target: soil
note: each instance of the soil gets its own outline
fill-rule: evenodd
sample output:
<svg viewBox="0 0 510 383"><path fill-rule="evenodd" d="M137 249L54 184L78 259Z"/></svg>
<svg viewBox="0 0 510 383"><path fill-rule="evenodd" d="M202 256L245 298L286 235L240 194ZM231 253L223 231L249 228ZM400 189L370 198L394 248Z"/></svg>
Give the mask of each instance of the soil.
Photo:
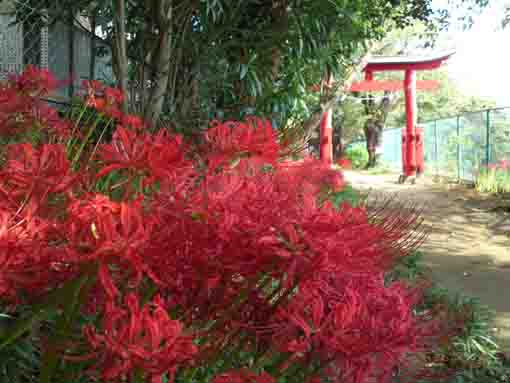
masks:
<svg viewBox="0 0 510 383"><path fill-rule="evenodd" d="M464 185L451 184L428 178L419 179L416 184L398 184L398 174L373 175L366 172L346 171L343 176L358 190L371 190L375 193L396 193L398 199L420 204L424 209L425 226L430 233L421 249L424 254L424 262L430 268L432 276L437 283L451 291L478 298L495 313L493 331L502 349L506 352L510 352L510 201L497 197L478 194L474 189Z"/></svg>

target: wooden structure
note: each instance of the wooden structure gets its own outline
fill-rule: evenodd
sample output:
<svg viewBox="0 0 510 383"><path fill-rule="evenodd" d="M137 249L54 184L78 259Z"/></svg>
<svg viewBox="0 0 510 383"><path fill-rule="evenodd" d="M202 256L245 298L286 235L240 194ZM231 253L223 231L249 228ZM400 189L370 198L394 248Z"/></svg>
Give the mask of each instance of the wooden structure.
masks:
<svg viewBox="0 0 510 383"><path fill-rule="evenodd" d="M420 129L416 126L417 115L416 90L433 90L439 88L439 83L435 81L417 81L415 74L419 71L437 69L453 55L455 51L449 51L428 56L403 57L383 56L374 57L369 60L363 70L365 74L364 81L353 84L349 90L359 92L394 91L403 90L405 94L406 116L406 125L403 132L402 152L403 172L401 179L402 183L410 176L420 174L424 171L423 150L423 137ZM328 164L332 164L332 142L331 111L326 111L321 122L320 138L320 151L321 159ZM374 81L374 74L378 72L388 72L390 71L402 71L406 74L404 81Z"/></svg>

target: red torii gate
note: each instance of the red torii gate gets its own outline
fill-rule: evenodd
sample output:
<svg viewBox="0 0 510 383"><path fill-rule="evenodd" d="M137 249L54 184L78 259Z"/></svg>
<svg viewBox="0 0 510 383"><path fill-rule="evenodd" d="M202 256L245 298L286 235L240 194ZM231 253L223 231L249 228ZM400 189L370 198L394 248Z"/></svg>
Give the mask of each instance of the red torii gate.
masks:
<svg viewBox="0 0 510 383"><path fill-rule="evenodd" d="M424 169L423 152L423 132L416 126L417 118L416 90L433 90L439 88L439 81L416 81L416 71L437 69L456 52L453 51L425 57L387 57L381 56L370 59L363 70L365 74L365 80L352 85L349 90L353 92L384 91L397 91L403 89L405 93L406 117L406 125L403 131L402 150L403 174L400 181L404 182L407 177L422 173ZM332 164L333 157L332 136L332 110L326 110L323 116L320 127L320 156L322 161L328 164ZM377 81L373 79L375 72L404 71L405 75L404 82L398 81Z"/></svg>

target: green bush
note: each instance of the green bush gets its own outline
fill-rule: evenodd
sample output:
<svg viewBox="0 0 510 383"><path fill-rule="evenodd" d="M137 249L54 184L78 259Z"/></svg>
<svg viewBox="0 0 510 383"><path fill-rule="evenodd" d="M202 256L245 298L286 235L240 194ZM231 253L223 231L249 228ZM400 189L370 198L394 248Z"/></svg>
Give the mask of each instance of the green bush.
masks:
<svg viewBox="0 0 510 383"><path fill-rule="evenodd" d="M367 149L360 145L356 145L351 147L347 149L345 153L345 157L351 161L353 169L361 169L365 167L368 162L368 154Z"/></svg>
<svg viewBox="0 0 510 383"><path fill-rule="evenodd" d="M506 162L501 161L497 164L492 164L486 168L482 168L476 178L476 188L478 192L485 193L510 193L510 171Z"/></svg>
<svg viewBox="0 0 510 383"><path fill-rule="evenodd" d="M329 197L331 201L335 207L339 207L342 203L346 202L355 207L359 206L365 200L365 196L358 191L352 188L352 185L346 184L342 190L338 192L331 193Z"/></svg>

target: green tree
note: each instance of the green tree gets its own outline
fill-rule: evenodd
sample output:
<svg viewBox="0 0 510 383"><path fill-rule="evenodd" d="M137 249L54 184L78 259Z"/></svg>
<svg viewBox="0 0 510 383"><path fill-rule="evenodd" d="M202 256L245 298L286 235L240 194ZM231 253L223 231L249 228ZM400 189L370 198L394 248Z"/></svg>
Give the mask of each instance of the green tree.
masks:
<svg viewBox="0 0 510 383"><path fill-rule="evenodd" d="M323 0L135 0L30 0L53 20L62 19L68 20L69 15L85 14L93 18L97 29L113 47L113 65L119 86L124 90L130 82L139 89L137 97L147 119L156 123L163 112L182 125L196 127L215 116L237 118L247 112L272 113L283 123L302 101L308 85L318 82L328 70L338 79L346 78L350 69L366 48L366 42L382 38L389 21L400 26L411 24L414 20L433 20L431 0L371 0L363 1Z"/></svg>
<svg viewBox="0 0 510 383"><path fill-rule="evenodd" d="M99 35L112 46L113 57L112 64L118 85L123 90L130 89L130 107L144 113L146 119L155 124L163 119L171 120L174 126L188 131L202 128L212 118L239 118L248 113L263 114L278 122L280 127L293 126L309 135L317 126L323 109L338 104L344 97L344 88L352 79L352 73L362 65L366 52L385 36L389 29L408 26L418 20L423 21L429 30L436 30L447 23L447 11L434 13L431 0L199 0L27 0L33 3L33 8L41 10L39 17L67 21L72 17L86 15L97 28L89 32ZM338 87L309 104L309 86L319 82L330 72L338 82ZM483 5L484 0L458 0L459 4Z"/></svg>

